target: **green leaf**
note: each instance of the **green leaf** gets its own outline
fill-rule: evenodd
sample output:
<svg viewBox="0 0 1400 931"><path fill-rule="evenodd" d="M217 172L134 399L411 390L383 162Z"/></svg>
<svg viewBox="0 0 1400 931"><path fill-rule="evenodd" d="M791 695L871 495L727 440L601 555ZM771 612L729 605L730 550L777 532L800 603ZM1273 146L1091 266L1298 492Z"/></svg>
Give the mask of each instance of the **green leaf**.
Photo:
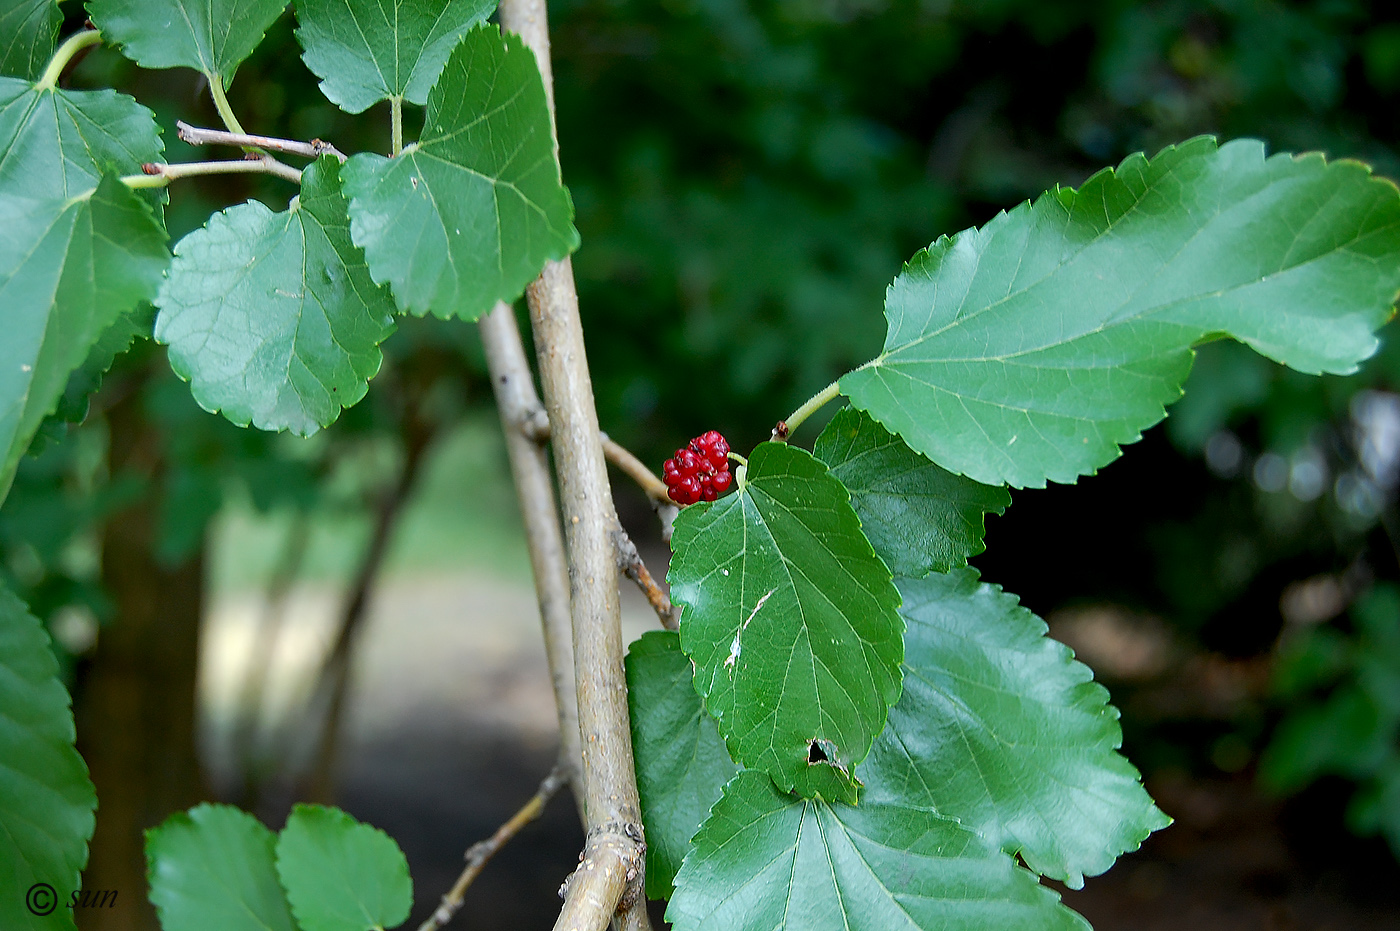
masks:
<svg viewBox="0 0 1400 931"><path fill-rule="evenodd" d="M74 746L75 730L69 695L57 678L58 666L42 625L10 590L0 587L0 906L0 928L44 931L75 928L71 913L64 903L80 883L80 874L87 861L97 799L85 765ZM45 892L33 888L40 882L52 887L54 911L46 916L33 914L28 905L43 911L49 901Z"/></svg>
<svg viewBox="0 0 1400 931"><path fill-rule="evenodd" d="M0 0L0 74L37 79L53 54L62 19L57 0Z"/></svg>
<svg viewBox="0 0 1400 931"><path fill-rule="evenodd" d="M105 173L138 173L143 162L161 160L162 144L152 112L130 98L110 91L83 92L40 88L28 81L0 77L0 192L0 304L0 331L12 337L0 346L0 500L8 489L16 465L44 418L56 408L70 373L84 363L94 342L137 302L152 299L169 258L159 212L166 196L164 190L149 190L135 196L115 179L101 181ZM158 212L141 209L143 201Z"/></svg>
<svg viewBox="0 0 1400 931"><path fill-rule="evenodd" d="M676 879L677 891L665 914L677 931L766 931L785 928L818 931L1089 931L1087 922L1059 903L1059 895L1041 885L1007 856L951 820L923 809L864 803L857 807L781 795L763 774L742 771L728 785L699 834Z"/></svg>
<svg viewBox="0 0 1400 931"><path fill-rule="evenodd" d="M549 113L533 55L515 34L501 35L495 26L483 25L466 32L429 95L423 138L392 160L371 154L355 155L343 170L355 242L365 249L374 280L391 285L400 310L474 320L500 300L515 301L548 261L561 259L578 246L570 199L560 179Z"/></svg>
<svg viewBox="0 0 1400 931"><path fill-rule="evenodd" d="M1002 513L1011 501L1004 488L984 485L944 470L913 450L862 411L848 408L838 412L815 442L814 453L848 489L852 504L875 551L896 576L920 577L934 571L945 571L965 565L968 557L983 552L984 514Z"/></svg>
<svg viewBox="0 0 1400 931"><path fill-rule="evenodd" d="M762 443L738 475L738 494L683 509L675 523L670 578L673 599L684 607L680 623L681 645L696 664L695 683L737 763L769 773L783 790L855 802L855 782L848 773L865 756L899 691L903 624L897 612L899 597L888 572L862 533L844 487L809 453L779 443Z"/></svg>
<svg viewBox="0 0 1400 931"><path fill-rule="evenodd" d="M159 218L140 208L142 200L159 211L165 191L146 191L138 198L113 179L93 194L105 173L137 173L143 162L161 160L162 144L152 112L130 98L110 91L84 92L39 88L29 81L0 77L0 298L0 390L0 500L8 489L15 467L44 418L58 405L70 372L84 363L94 342L138 301L152 298L168 258Z"/></svg>
<svg viewBox="0 0 1400 931"><path fill-rule="evenodd" d="M889 331L880 357L840 379L841 391L916 449L946 468L985 483L1042 487L1047 479L1067 483L1106 464L1164 415L1164 405L1178 398L1198 341L1226 335L1302 372L1351 373L1378 345L1373 331L1389 318L1400 280L1400 192L1356 161L1325 162L1321 154L1264 157L1263 143L1244 139L1220 146L1204 136L1164 150L1151 160L1137 154L1089 179L1078 192L1060 188L976 228L938 241L914 257L890 288L885 305Z"/></svg>
<svg viewBox="0 0 1400 931"><path fill-rule="evenodd" d="M228 805L201 804L185 812L176 813L145 835L151 902L155 905L164 931L297 931L275 869L275 838L271 831L250 814Z"/></svg>
<svg viewBox="0 0 1400 931"><path fill-rule="evenodd" d="M497 6L493 0L297 0L298 38L304 48L303 61L322 80L320 86L326 97L349 113L360 113L381 100L398 97L422 106L452 51L468 28L484 22Z"/></svg>
<svg viewBox="0 0 1400 931"><path fill-rule="evenodd" d="M728 755L713 719L705 711L693 685L693 666L681 650L678 635L668 631L648 632L632 644L625 660L635 761L647 845L646 894L653 899L669 899L673 892L673 880L692 839L721 793L724 785L738 770Z"/></svg>
<svg viewBox="0 0 1400 931"><path fill-rule="evenodd" d="M40 455L47 440L59 440L66 434L68 425L82 423L89 413L91 396L100 388L103 379L119 356L125 353L136 339L150 339L155 316L154 306L144 303L118 319L104 331L90 350L86 359L71 375L53 411L42 423L28 450L30 456Z"/></svg>
<svg viewBox="0 0 1400 931"><path fill-rule="evenodd" d="M153 299L168 260L164 233L145 204L120 182L109 176L96 188L71 199L35 199L7 190L0 194L0 331L6 335L0 346L0 496L8 489L15 468L43 419L56 407L71 373L85 362L94 343L137 302Z"/></svg>
<svg viewBox="0 0 1400 931"><path fill-rule="evenodd" d="M106 41L116 44L125 56L148 69L186 67L198 70L228 86L237 68L262 41L265 31L284 11L288 0L89 0L88 11Z"/></svg>
<svg viewBox="0 0 1400 931"><path fill-rule="evenodd" d="M1046 624L997 587L978 582L975 571L966 569L916 580L898 579L907 623L904 691L860 773L869 784L862 801L932 807L1021 858L1032 869L1080 889L1084 876L1102 873L1124 851L1136 849L1146 836L1170 823L1143 789L1137 770L1115 750L1121 745L1121 731L1106 691L1068 648L1046 636Z"/></svg>
<svg viewBox="0 0 1400 931"><path fill-rule="evenodd" d="M285 211L276 214L255 200L214 215L205 228L192 233L176 245L176 256L160 295L155 338L170 345L171 367L191 384L194 397L207 411L222 411L233 423L308 435L336 420L342 408L360 401L382 361L379 345L393 330L393 303L387 291L372 282L359 249L352 245L336 159L326 155L305 169L300 197Z"/></svg>
<svg viewBox="0 0 1400 931"><path fill-rule="evenodd" d="M35 199L77 197L95 187L103 174L138 174L143 163L163 161L163 145L153 112L131 98L109 90L77 91L38 88L28 81L0 77L0 185L1 189ZM143 191L143 198L159 211L167 196L164 188Z"/></svg>
<svg viewBox="0 0 1400 931"><path fill-rule="evenodd" d="M296 805L277 843L277 871L302 931L360 931L397 926L407 918L414 900L407 862L397 844L383 832L360 822L338 809L315 805Z"/></svg>

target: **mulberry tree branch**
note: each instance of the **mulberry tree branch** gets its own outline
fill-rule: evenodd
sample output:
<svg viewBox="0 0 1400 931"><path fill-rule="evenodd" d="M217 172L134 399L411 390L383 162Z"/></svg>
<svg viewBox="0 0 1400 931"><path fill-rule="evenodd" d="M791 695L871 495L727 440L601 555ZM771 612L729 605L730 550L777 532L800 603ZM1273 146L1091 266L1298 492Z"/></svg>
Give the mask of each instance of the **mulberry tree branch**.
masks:
<svg viewBox="0 0 1400 931"><path fill-rule="evenodd" d="M546 410L550 421L570 569L575 671L583 754L582 781L589 832L583 863L570 880L556 930L601 931L617 915L620 928L650 931L641 890L644 846L632 748L623 657L615 549L611 535L616 519L589 374L571 264L567 261L548 263L527 293ZM499 9L502 27L518 33L536 57L552 114L553 99L545 0L504 0Z"/></svg>
<svg viewBox="0 0 1400 931"><path fill-rule="evenodd" d="M637 894L644 866L640 810L636 786L625 681L615 551L611 533L616 521L587 368L570 263L549 263L528 291L542 382L557 466L570 568L575 675L582 746L584 796L590 835L582 864L569 885L558 931L602 931L617 910L621 928L650 931L643 899Z"/></svg>

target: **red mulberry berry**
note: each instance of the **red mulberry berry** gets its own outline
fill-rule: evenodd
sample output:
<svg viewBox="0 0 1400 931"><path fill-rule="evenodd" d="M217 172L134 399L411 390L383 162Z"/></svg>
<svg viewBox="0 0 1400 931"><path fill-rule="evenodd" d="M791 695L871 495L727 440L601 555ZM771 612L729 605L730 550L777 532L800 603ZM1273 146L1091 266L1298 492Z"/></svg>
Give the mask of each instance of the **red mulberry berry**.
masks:
<svg viewBox="0 0 1400 931"><path fill-rule="evenodd" d="M679 483L670 489L671 497L679 503L685 505L694 503L700 499L701 493L700 480L693 476L689 476L681 479Z"/></svg>
<svg viewBox="0 0 1400 931"><path fill-rule="evenodd" d="M688 447L677 450L673 458L666 460L663 467L664 478L671 498L679 504L686 505L700 500L713 501L732 486L732 474L729 470L728 454L731 447L718 431L709 431L689 441Z"/></svg>

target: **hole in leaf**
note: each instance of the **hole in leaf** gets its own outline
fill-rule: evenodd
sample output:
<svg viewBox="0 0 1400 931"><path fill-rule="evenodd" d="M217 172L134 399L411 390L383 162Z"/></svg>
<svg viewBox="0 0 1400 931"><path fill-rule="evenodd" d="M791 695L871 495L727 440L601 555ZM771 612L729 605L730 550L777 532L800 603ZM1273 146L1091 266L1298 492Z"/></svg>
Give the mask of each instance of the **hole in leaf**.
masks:
<svg viewBox="0 0 1400 931"><path fill-rule="evenodd" d="M811 741L809 748L808 763L813 764L830 762L830 756L826 748L829 747L834 751L834 746L828 741L819 738Z"/></svg>

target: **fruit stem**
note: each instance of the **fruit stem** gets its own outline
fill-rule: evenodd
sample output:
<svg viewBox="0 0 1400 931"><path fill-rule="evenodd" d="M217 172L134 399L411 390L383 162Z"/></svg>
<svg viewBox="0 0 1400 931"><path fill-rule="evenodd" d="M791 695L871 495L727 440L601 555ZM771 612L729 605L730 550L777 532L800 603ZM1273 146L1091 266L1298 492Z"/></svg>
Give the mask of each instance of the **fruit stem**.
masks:
<svg viewBox="0 0 1400 931"><path fill-rule="evenodd" d="M630 478L644 491L654 504L671 506L675 504L670 497L666 484L632 453L611 439L605 433L600 435L606 459Z"/></svg>
<svg viewBox="0 0 1400 931"><path fill-rule="evenodd" d="M749 461L743 456L734 452L731 450L728 454L728 458L746 467Z"/></svg>
<svg viewBox="0 0 1400 931"><path fill-rule="evenodd" d="M40 91L54 89L63 71L77 54L85 49L101 42L101 33L94 29L76 33L59 46L36 85L36 89Z"/></svg>
<svg viewBox="0 0 1400 931"><path fill-rule="evenodd" d="M787 437L793 432L814 413L826 404L837 397L839 393L839 382L832 382L804 403L791 415L774 429L771 437L774 442L786 442Z"/></svg>

